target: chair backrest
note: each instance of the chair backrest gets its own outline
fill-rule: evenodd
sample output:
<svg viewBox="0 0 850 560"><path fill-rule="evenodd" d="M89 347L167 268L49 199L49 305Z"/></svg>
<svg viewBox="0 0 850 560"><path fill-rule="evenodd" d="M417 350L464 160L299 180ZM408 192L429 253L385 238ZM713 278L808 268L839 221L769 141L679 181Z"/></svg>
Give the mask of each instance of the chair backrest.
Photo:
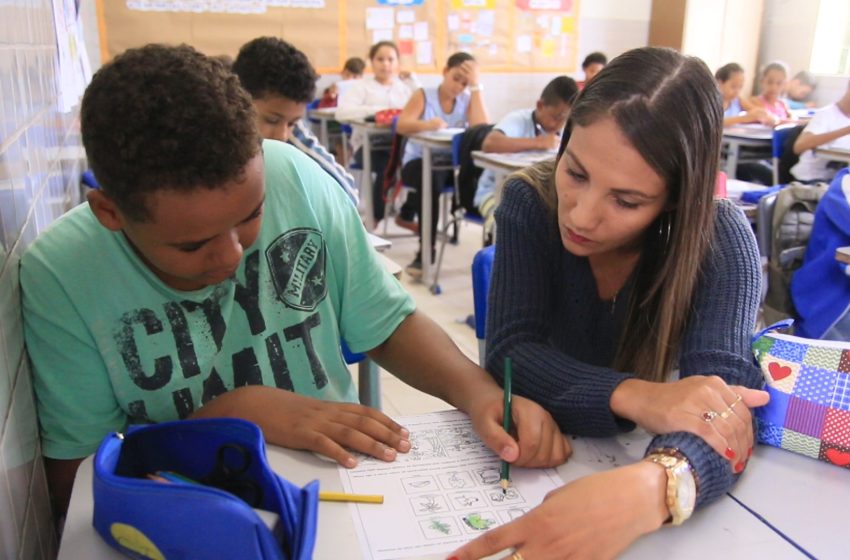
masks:
<svg viewBox="0 0 850 560"><path fill-rule="evenodd" d="M794 177L790 175L790 170L799 160L799 155L794 153L793 148L794 143L805 127L802 125L789 124L782 125L774 129L772 140L772 152L773 184L783 184L793 181Z"/></svg>
<svg viewBox="0 0 850 560"><path fill-rule="evenodd" d="M490 124L480 124L467 129L461 134L454 136L452 144L452 151L453 161L456 171L456 189L458 193L458 203L466 212L477 216L478 212L474 203L475 193L477 189L478 181L483 169L475 165L471 156L472 151L480 150L484 140L494 125Z"/></svg>
<svg viewBox="0 0 850 560"><path fill-rule="evenodd" d="M472 280L474 304L474 313L476 336L479 343L479 363L483 368L486 356L485 352L487 303L491 274L495 253L495 244L479 250L472 261Z"/></svg>
<svg viewBox="0 0 850 560"><path fill-rule="evenodd" d="M345 340L341 340L340 345L343 357L346 364L353 364L358 363L362 361L366 358L366 355L361 353L353 353L349 348Z"/></svg>

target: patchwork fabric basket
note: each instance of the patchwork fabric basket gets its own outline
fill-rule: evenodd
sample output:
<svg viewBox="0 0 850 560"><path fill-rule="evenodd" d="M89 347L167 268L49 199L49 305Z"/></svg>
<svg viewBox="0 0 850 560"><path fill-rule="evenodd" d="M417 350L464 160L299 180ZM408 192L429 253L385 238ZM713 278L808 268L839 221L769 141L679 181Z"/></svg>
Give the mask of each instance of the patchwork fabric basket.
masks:
<svg viewBox="0 0 850 560"><path fill-rule="evenodd" d="M766 390L770 395L770 404L754 410L758 423L758 440L762 443L778 447L846 468L850 468L850 342L839 342L808 339L771 332L775 329L789 327L792 321L785 321L769 327L753 338L752 349L766 381Z"/></svg>

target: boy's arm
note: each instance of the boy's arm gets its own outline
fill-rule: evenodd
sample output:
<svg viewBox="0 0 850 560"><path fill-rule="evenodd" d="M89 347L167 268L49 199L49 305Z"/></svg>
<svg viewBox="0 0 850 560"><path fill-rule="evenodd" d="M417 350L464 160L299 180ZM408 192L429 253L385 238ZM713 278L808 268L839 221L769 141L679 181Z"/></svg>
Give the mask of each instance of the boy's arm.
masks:
<svg viewBox="0 0 850 560"><path fill-rule="evenodd" d="M485 138L482 144L482 150L486 152L497 153L513 153L532 150L549 149L551 142L549 140L553 137L558 138L553 134L546 134L529 138L510 137L500 130L494 128Z"/></svg>
<svg viewBox="0 0 850 560"><path fill-rule="evenodd" d="M408 316L385 342L368 352L369 356L386 369L410 385L444 400L469 415L477 432L487 446L502 458L521 466L537 467L558 465L564 462L570 454L569 444L548 413L534 402L520 397L514 397L512 417L517 428L518 442L502 429L503 391L488 373L466 358L443 330L423 313L415 311Z"/></svg>
<svg viewBox="0 0 850 560"><path fill-rule="evenodd" d="M804 132L798 137L793 146L793 150L795 154L799 155L808 150L816 148L846 135L850 134L850 126L819 134L815 134L810 132Z"/></svg>

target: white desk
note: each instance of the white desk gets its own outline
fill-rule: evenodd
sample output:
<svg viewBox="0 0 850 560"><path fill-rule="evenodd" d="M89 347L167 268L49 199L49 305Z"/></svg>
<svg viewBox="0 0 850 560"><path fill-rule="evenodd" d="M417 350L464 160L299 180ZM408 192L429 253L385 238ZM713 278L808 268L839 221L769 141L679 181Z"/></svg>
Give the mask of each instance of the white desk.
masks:
<svg viewBox="0 0 850 560"><path fill-rule="evenodd" d="M369 122L359 119L360 120L340 121L344 124L350 125L355 132L359 132L363 135L362 158L362 172L360 190L361 202L365 211L365 223L367 231L371 231L375 228L372 171L371 153L372 151L371 138L375 136L392 136L392 131L390 128L377 126L374 122Z"/></svg>
<svg viewBox="0 0 850 560"><path fill-rule="evenodd" d="M840 161L850 165L850 150L835 148L816 148L815 152L819 157L835 161Z"/></svg>
<svg viewBox="0 0 850 560"><path fill-rule="evenodd" d="M508 174L557 156L557 150L548 150L542 151L536 150L513 153L492 153L476 150L471 153L474 164L481 168L490 170L494 172L496 181L496 197L497 203L500 198L503 183Z"/></svg>
<svg viewBox="0 0 850 560"><path fill-rule="evenodd" d="M335 120L336 108L332 107L326 108L317 108L309 111L308 118L318 120L320 125L320 130L319 139L321 144L326 148L330 148L329 144L328 123Z"/></svg>
<svg viewBox="0 0 850 560"><path fill-rule="evenodd" d="M769 154L772 145L773 128L769 126L757 124L743 124L723 128L723 142L727 147L727 155L724 170L730 179L736 177L736 171L740 156L740 151L741 147L765 148Z"/></svg>
<svg viewBox="0 0 850 560"><path fill-rule="evenodd" d="M823 538L822 543L815 543L820 558L845 557L846 507L850 494L847 471L785 452L759 448L736 490L736 498L749 493L748 499L757 502L764 500L783 508L775 514L780 525L779 515L794 517L815 525L823 521L825 525L797 531L801 538ZM638 540L621 557L627 559L686 559L703 560L769 558L777 560L803 557L798 550L755 516L727 495L697 514L681 527L663 529ZM89 457L82 463L75 483L59 553L58 560L120 560L124 557L103 542L92 526L93 502L91 489L92 461ZM360 548L348 504L321 502L319 508L318 533L314 557L318 560L360 559ZM336 466L309 453L268 447L268 456L271 466L299 486L318 478L323 490L343 490ZM576 456L557 471L567 481L604 468L595 458L577 451ZM645 443L638 445L633 436L628 434L613 440L595 440L621 446L630 455L642 453ZM806 471L795 471L798 459L807 461ZM830 535L819 534L834 527L842 529ZM445 560L445 555L420 558ZM831 491L835 495L821 496ZM756 465L760 458L765 464Z"/></svg>
<svg viewBox="0 0 850 560"><path fill-rule="evenodd" d="M422 191L420 195L422 202L422 212L420 216L421 248L422 273L421 282L430 286L431 292L437 294L437 285L432 282L433 272L433 265L431 251L432 240L431 225L435 217L431 202L434 187L432 173L433 169L432 154L432 149L445 150L451 150L452 136L458 132L430 131L416 134L408 137L408 142L419 144L422 148Z"/></svg>

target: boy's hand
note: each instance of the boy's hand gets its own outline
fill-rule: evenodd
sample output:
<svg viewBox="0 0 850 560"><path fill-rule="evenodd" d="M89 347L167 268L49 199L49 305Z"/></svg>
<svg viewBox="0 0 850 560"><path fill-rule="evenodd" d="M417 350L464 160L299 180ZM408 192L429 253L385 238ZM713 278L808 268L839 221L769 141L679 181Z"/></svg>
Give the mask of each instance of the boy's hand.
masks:
<svg viewBox="0 0 850 560"><path fill-rule="evenodd" d="M560 144L561 137L554 133L544 133L536 137L538 144L538 149L543 150L550 150L558 148Z"/></svg>
<svg viewBox="0 0 850 560"><path fill-rule="evenodd" d="M516 440L502 428L503 408L503 400L501 391L495 391L493 397L480 399L468 409L468 413L475 429L484 443L502 459L517 466L539 468L556 466L564 463L573 452L568 440L561 432L549 413L536 403L523 397L514 396L512 400L512 416Z"/></svg>
<svg viewBox="0 0 850 560"><path fill-rule="evenodd" d="M251 421L260 426L268 443L294 449L309 450L331 458L343 466L353 469L358 463L350 450L357 451L385 461L394 461L398 452L407 453L410 449L409 432L380 411L357 404L322 401L277 388L258 386L247 386L221 395L197 411L194 417L236 417Z"/></svg>

